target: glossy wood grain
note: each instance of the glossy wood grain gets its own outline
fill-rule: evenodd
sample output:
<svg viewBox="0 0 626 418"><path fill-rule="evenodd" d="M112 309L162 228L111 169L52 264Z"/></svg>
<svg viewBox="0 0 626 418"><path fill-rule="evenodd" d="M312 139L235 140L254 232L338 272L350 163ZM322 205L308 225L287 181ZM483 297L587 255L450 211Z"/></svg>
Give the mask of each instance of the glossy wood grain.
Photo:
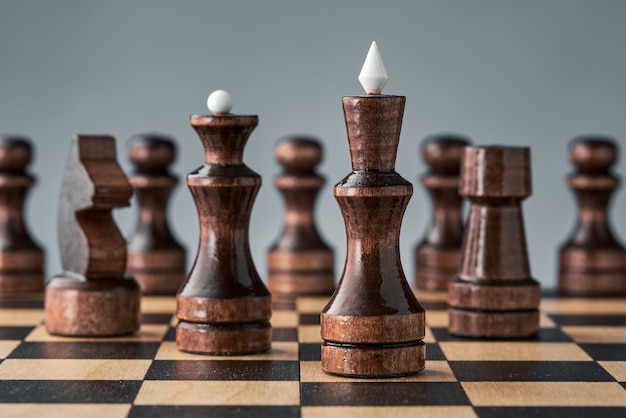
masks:
<svg viewBox="0 0 626 418"><path fill-rule="evenodd" d="M195 116L191 116L191 124L198 134L205 150L205 163L187 176L187 183L196 205L200 226L200 241L195 262L186 280L177 293L177 315L179 322L176 332L177 347L182 351L219 355L255 353L268 350L271 346L271 296L258 274L251 256L248 238L249 221L254 200L261 185L261 177L245 165L242 158L244 147L251 133L258 123L258 116Z"/></svg>
<svg viewBox="0 0 626 418"><path fill-rule="evenodd" d="M337 288L321 315L322 357L322 369L329 373L348 376L382 377L414 374L424 368L425 348L423 341L425 330L424 311L410 289L402 268L399 252L399 236L402 219L413 190L412 185L395 172L395 161L405 101L403 96L367 96L363 97L344 97L342 101L350 148L353 171L335 186L334 193L345 221L347 237L347 255L343 273Z"/></svg>

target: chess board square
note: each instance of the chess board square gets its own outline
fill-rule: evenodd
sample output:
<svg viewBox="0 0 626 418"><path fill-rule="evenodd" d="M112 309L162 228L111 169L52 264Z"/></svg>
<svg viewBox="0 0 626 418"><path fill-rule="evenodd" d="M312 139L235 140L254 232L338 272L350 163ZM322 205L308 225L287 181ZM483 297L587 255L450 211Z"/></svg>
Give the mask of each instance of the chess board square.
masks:
<svg viewBox="0 0 626 418"><path fill-rule="evenodd" d="M353 418L378 418L384 416L388 416L396 418L459 418L476 418L477 416L472 407L468 406L367 406L363 407L337 406L311 406L302 408L302 418L326 418L330 417Z"/></svg>
<svg viewBox="0 0 626 418"><path fill-rule="evenodd" d="M25 338L35 327L29 326L0 326L0 340L21 340Z"/></svg>
<svg viewBox="0 0 626 418"><path fill-rule="evenodd" d="M359 382L368 382L366 383L378 382L382 383L387 382L453 382L457 381L446 361L434 361L428 362L426 368L418 373L410 376L395 378L382 378L378 379L372 378L362 378L344 377L328 374L321 370L321 361L300 361L300 378L301 382L346 382L350 383Z"/></svg>
<svg viewBox="0 0 626 418"><path fill-rule="evenodd" d="M70 403L74 404L97 403L106 403L129 404L133 402L141 386L141 380L74 380L46 381L30 380L0 380L0 403Z"/></svg>
<svg viewBox="0 0 626 418"><path fill-rule="evenodd" d="M272 328L296 328L298 325L298 313L291 311L275 311L272 313L271 322Z"/></svg>
<svg viewBox="0 0 626 418"><path fill-rule="evenodd" d="M626 315L626 305L623 299L597 298L560 298L558 299L549 299L541 301L540 309L549 314L570 314L577 315L583 312L587 315L600 314L619 314Z"/></svg>
<svg viewBox="0 0 626 418"><path fill-rule="evenodd" d="M526 418L530 417L537 418L552 418L556 417L579 418L587 418L597 416L604 418L623 418L626 413L626 408L622 407L476 407L476 412L480 418L499 418L503 417L512 418Z"/></svg>
<svg viewBox="0 0 626 418"><path fill-rule="evenodd" d="M473 406L561 406L626 406L626 392L617 382L460 382Z"/></svg>
<svg viewBox="0 0 626 418"><path fill-rule="evenodd" d="M299 355L300 361L321 361L321 343L303 343L299 345Z"/></svg>
<svg viewBox="0 0 626 418"><path fill-rule="evenodd" d="M299 321L298 321L300 325L320 325L320 315L318 314L300 314L299 317Z"/></svg>
<svg viewBox="0 0 626 418"><path fill-rule="evenodd" d="M328 298L324 297L301 297L296 300L296 311L301 314L320 314L328 302Z"/></svg>
<svg viewBox="0 0 626 418"><path fill-rule="evenodd" d="M38 294L31 298L27 296L25 299L16 298L4 299L5 298L0 299L0 309L43 309L44 305L43 294Z"/></svg>
<svg viewBox="0 0 626 418"><path fill-rule="evenodd" d="M321 325L300 325L298 328L298 337L300 343L317 343L322 344L321 333Z"/></svg>
<svg viewBox="0 0 626 418"><path fill-rule="evenodd" d="M614 343L599 343L595 344L591 343L592 344L579 344L580 347L593 359L597 361L601 360L614 361L626 361L626 344Z"/></svg>
<svg viewBox="0 0 626 418"><path fill-rule="evenodd" d="M257 380L280 381L297 381L299 377L298 361L269 361L213 360L155 360L146 374L146 380L244 380L253 381Z"/></svg>
<svg viewBox="0 0 626 418"><path fill-rule="evenodd" d="M0 340L0 360L5 358L19 345L21 341L17 340Z"/></svg>
<svg viewBox="0 0 626 418"><path fill-rule="evenodd" d="M447 329L449 321L449 314L447 310L433 310L426 312L426 324L433 328ZM549 318L547 314L541 313L540 316L540 325L541 329L551 328L555 326L554 322Z"/></svg>
<svg viewBox="0 0 626 418"><path fill-rule="evenodd" d="M39 309L4 309L0 311L0 326L35 326L43 322L44 315L43 310Z"/></svg>
<svg viewBox="0 0 626 418"><path fill-rule="evenodd" d="M626 343L626 327L616 326L563 326L562 329L566 333L575 341L581 343Z"/></svg>
<svg viewBox="0 0 626 418"><path fill-rule="evenodd" d="M133 404L138 405L233 405L237 406L254 405L282 406L291 405L299 405L299 385L297 381L251 381L239 380L209 381L205 380L197 381L188 381L170 380L166 381L146 380L141 387Z"/></svg>
<svg viewBox="0 0 626 418"><path fill-rule="evenodd" d="M313 406L344 405L348 406L403 405L470 405L468 399L459 383L455 382L362 382L343 381L339 382L302 382L301 387L301 402L303 406Z"/></svg>
<svg viewBox="0 0 626 418"><path fill-rule="evenodd" d="M613 381L612 376L597 363L590 361L576 361L572 362L564 361L452 361L448 363L458 381L485 381L489 382L506 381L581 381L592 382Z"/></svg>
<svg viewBox="0 0 626 418"><path fill-rule="evenodd" d="M160 342L163 338L168 330L168 326L164 324L142 324L140 328L139 332L128 336L112 337L105 338L107 342ZM38 325L24 340L32 342L102 342L102 338L68 337L52 335L46 331L44 325Z"/></svg>
<svg viewBox="0 0 626 418"><path fill-rule="evenodd" d="M176 341L176 330L175 326L170 326L165 334L163 338L163 341Z"/></svg>
<svg viewBox="0 0 626 418"><path fill-rule="evenodd" d="M212 417L229 418L265 418L269 417L292 418L300 417L299 408L294 406L168 406L140 406L134 405L131 410L127 418L150 418L171 417L200 418Z"/></svg>
<svg viewBox="0 0 626 418"><path fill-rule="evenodd" d="M141 318L141 324L168 324L172 321L173 315L169 313L142 313Z"/></svg>
<svg viewBox="0 0 626 418"><path fill-rule="evenodd" d="M425 310L428 311L445 311L448 309L448 305L447 301L427 300L423 300L425 301L420 300L420 303Z"/></svg>
<svg viewBox="0 0 626 418"><path fill-rule="evenodd" d="M446 360L446 358L438 344L434 343L426 343L426 359L427 361L431 361Z"/></svg>
<svg viewBox="0 0 626 418"><path fill-rule="evenodd" d="M272 327L272 341L276 342L279 341L297 341L298 338L297 333L297 328L278 328Z"/></svg>
<svg viewBox="0 0 626 418"><path fill-rule="evenodd" d="M626 382L626 361L602 361L598 363L618 381L621 382Z"/></svg>
<svg viewBox="0 0 626 418"><path fill-rule="evenodd" d="M109 342L105 340L104 342L23 342L16 350L11 353L10 358L55 359L153 359L161 343L151 342L142 343L136 342Z"/></svg>
<svg viewBox="0 0 626 418"><path fill-rule="evenodd" d="M1 409L0 416L5 417L27 417L44 416L47 418L80 418L100 416L111 418L123 418L127 416L131 408L131 404L67 404L63 405L59 404L2 404Z"/></svg>
<svg viewBox="0 0 626 418"><path fill-rule="evenodd" d="M538 334L532 337L520 339L512 339L506 341L522 341L545 342L569 342L573 341L571 337L558 328L540 328ZM430 329L436 341L440 342L445 341L489 341L489 339L472 338L455 336L450 334L447 328L439 328L435 327ZM495 342L495 338L490 340Z"/></svg>
<svg viewBox="0 0 626 418"><path fill-rule="evenodd" d="M108 359L104 360L94 359L5 359L0 365L0 379L11 380L25 380L29 379L36 380L142 380L151 364L151 360L132 360Z"/></svg>
<svg viewBox="0 0 626 418"><path fill-rule="evenodd" d="M141 310L142 314L161 314L168 313L173 316L176 311L176 299L168 296L143 296L141 299Z"/></svg>
<svg viewBox="0 0 626 418"><path fill-rule="evenodd" d="M438 344L449 361L589 361L592 359L579 347L573 343L550 343L507 341L473 341L458 341L442 342Z"/></svg>
<svg viewBox="0 0 626 418"><path fill-rule="evenodd" d="M204 355L184 352L177 349L175 342L165 341L161 344L155 358L157 360L212 360L216 361L225 360L252 361L260 360L269 361L298 361L298 346L297 342L273 342L270 350L262 353L234 356L218 356Z"/></svg>
<svg viewBox="0 0 626 418"><path fill-rule="evenodd" d="M559 314L553 314L548 316L555 322L560 325L592 326L626 326L626 315L581 315L569 314L565 315Z"/></svg>

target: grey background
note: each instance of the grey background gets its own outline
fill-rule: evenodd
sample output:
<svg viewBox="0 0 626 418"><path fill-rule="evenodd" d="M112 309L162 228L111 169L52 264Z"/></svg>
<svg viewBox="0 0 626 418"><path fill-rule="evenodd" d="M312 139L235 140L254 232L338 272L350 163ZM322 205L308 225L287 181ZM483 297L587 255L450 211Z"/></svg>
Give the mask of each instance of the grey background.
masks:
<svg viewBox="0 0 626 418"><path fill-rule="evenodd" d="M234 98L234 114L258 114L261 122L250 139L243 159L265 179L251 215L250 238L253 256L261 276L265 277L265 252L282 230L282 201L272 183L279 170L273 155L277 140L291 134L317 135L325 145L325 159L320 169L328 180L317 205L318 227L337 252L336 276L341 274L345 253L345 231L330 187L351 171L340 96L363 94L357 77L371 41L376 39L391 79L383 92L408 97L396 170L417 186L404 220L401 238L402 258L408 279L413 277L413 248L427 228L431 204L417 179L426 170L417 150L422 138L434 133L453 132L469 135L475 143L531 146L534 194L523 204L532 273L546 287L556 286L556 250L573 228L576 208L564 179L571 172L566 145L575 135L598 133L614 136L626 150L626 2L618 0L447 1L175 1L0 1L0 132L27 135L37 146L32 171L39 180L28 201L26 214L32 234L47 249L47 275L61 272L56 221L61 180L73 133L107 133L117 137L119 161L129 171L126 139L137 133L152 131L175 136L180 154L172 170L182 176L198 167L204 161L200 143L188 122L191 113L207 113L206 96L218 87L228 90ZM174 232L188 248L190 268L199 238L196 210L183 181L172 198L170 218ZM622 188L615 197L611 214L615 231L622 241L626 236L626 193ZM135 220L135 207L115 213L122 231L129 236ZM622 157L615 170L623 176L626 164Z"/></svg>

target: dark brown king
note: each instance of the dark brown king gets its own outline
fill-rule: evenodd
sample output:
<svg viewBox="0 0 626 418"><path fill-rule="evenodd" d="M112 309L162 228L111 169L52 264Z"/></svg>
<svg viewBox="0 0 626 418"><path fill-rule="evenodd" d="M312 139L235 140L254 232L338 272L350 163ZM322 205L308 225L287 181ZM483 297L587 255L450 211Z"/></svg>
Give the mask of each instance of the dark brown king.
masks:
<svg viewBox="0 0 626 418"><path fill-rule="evenodd" d="M136 169L129 177L129 181L135 192L139 208L137 226L128 246L128 261L127 272L140 283L143 294L155 294L174 295L185 279L185 250L174 237L168 224L166 211L169 197L178 180L169 173L168 166L174 161L176 150L173 140L168 137L152 134L134 136L130 141L129 156Z"/></svg>
<svg viewBox="0 0 626 418"><path fill-rule="evenodd" d="M588 295L613 295L626 293L626 251L613 235L608 220L608 213L613 192L619 185L619 179L610 171L617 158L618 147L614 139L603 137L589 136L574 139L570 147L570 157L578 171L569 177L568 184L574 190L578 203L578 217L577 224L570 238L559 250L559 288L562 293Z"/></svg>
<svg viewBox="0 0 626 418"><path fill-rule="evenodd" d="M3 136L0 142L0 297L10 297L15 293L43 291L44 282L43 273L44 255L42 249L32 240L24 221L24 204L29 188L35 183L35 178L25 171L31 160L31 146L29 141L25 138L13 136Z"/></svg>
<svg viewBox="0 0 626 418"><path fill-rule="evenodd" d="M190 123L198 134L205 150L205 164L187 176L187 183L197 207L200 225L200 242L195 262L185 282L177 293L177 315L179 322L176 331L177 347L183 351L215 355L244 354L266 351L271 348L271 296L259 276L252 260L248 238L249 221L254 200L261 185L261 177L245 165L242 160L244 147L251 133L258 123L258 116L201 116L193 115Z"/></svg>
<svg viewBox="0 0 626 418"><path fill-rule="evenodd" d="M417 288L430 291L446 290L449 281L456 275L458 264L463 233L462 200L458 190L460 167L463 148L470 143L465 137L447 134L429 137L422 143L422 151L424 160L430 168L429 172L421 178L422 183L428 190L433 204L432 219L429 231L415 249L415 284Z"/></svg>
<svg viewBox="0 0 626 418"><path fill-rule="evenodd" d="M286 211L284 228L279 239L268 251L268 287L273 294L290 295L330 295L334 289L334 257L333 252L320 237L314 222L314 204L319 191L325 183L325 179L316 173L315 168L322 159L322 147L318 140L305 137L296 137L282 141L275 151L277 159L284 169L283 174L276 178L275 184L282 194L285 202Z"/></svg>
<svg viewBox="0 0 626 418"><path fill-rule="evenodd" d="M448 285L449 319L449 333L464 336L498 338L526 337L537 333L539 328L539 314L540 288L538 282L531 278L527 252L521 204L531 193L530 148L504 147L466 147L463 153L461 179L458 192L471 203L465 229L458 274Z"/></svg>
<svg viewBox="0 0 626 418"><path fill-rule="evenodd" d="M329 373L348 376L383 377L414 374L424 368L425 356L425 313L412 292L403 272L399 251L399 236L402 219L413 190L412 185L395 172L395 162L406 97L371 95L342 98L352 163L352 172L334 187L334 193L344 219L347 235L347 255L344 270L337 289L321 314L322 358L322 369Z"/></svg>

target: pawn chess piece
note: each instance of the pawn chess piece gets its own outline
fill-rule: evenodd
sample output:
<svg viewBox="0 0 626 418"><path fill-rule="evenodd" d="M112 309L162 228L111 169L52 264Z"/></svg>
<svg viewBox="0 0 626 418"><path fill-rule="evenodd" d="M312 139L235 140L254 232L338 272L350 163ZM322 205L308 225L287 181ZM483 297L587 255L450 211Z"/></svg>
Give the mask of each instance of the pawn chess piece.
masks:
<svg viewBox="0 0 626 418"><path fill-rule="evenodd" d="M316 196L326 180L315 172L315 166L322 160L322 145L315 139L298 137L284 141L276 149L277 160L284 168L284 173L276 179L275 184L284 197L286 209L285 226L280 238L268 251L268 287L273 294L290 295L330 295L334 289L334 259L333 252L321 239L315 226L313 212Z"/></svg>
<svg viewBox="0 0 626 418"><path fill-rule="evenodd" d="M80 135L74 139L66 169L61 198L60 217L60 244L64 273L51 279L45 287L45 325L48 333L69 336L102 337L129 334L139 330L140 302L140 287L133 278L124 276L126 268L126 241L116 226L112 216L112 209L129 206L132 190L123 172L117 163L114 138L106 136L88 136Z"/></svg>
<svg viewBox="0 0 626 418"><path fill-rule="evenodd" d="M611 167L616 161L618 148L614 140L602 137L583 137L573 140L570 149L570 156L578 171L569 178L568 182L576 194L579 210L577 225L569 240L561 247L559 255L559 287L562 292L571 294L598 295L624 294L626 290L626 250L614 237L608 222L608 211L612 194L619 184L619 179L611 173Z"/></svg>
<svg viewBox="0 0 626 418"><path fill-rule="evenodd" d="M185 279L185 250L172 235L167 220L167 206L170 195L178 180L168 172L168 166L174 161L176 151L174 143L170 138L157 135L137 135L130 140L129 156L136 169L129 177L129 181L135 192L139 208L139 217L136 230L128 245L128 258L127 273L138 281L144 294L174 295Z"/></svg>
<svg viewBox="0 0 626 418"><path fill-rule="evenodd" d="M343 273L337 288L321 315L321 335L323 342L321 354L322 370L328 373L352 377L387 377L414 374L423 369L425 362L425 312L416 299L404 275L399 254L399 237L402 218L413 191L412 185L395 171L395 163L405 102L405 96L379 95L387 75L376 71L369 73L369 67L379 71L384 70L375 42L373 43L360 78L368 96L342 97L353 171L334 187L334 193L344 219L347 235L347 256ZM379 82L368 83L373 78Z"/></svg>
<svg viewBox="0 0 626 418"><path fill-rule="evenodd" d="M43 274L44 255L42 250L32 239L24 222L24 203L28 190L36 180L24 170L31 161L31 146L28 140L20 137L7 136L0 139L0 207L3 215L0 219L0 297L10 296L16 293L42 291L44 283Z"/></svg>
<svg viewBox="0 0 626 418"><path fill-rule="evenodd" d="M493 338L511 338L532 336L539 331L539 314L540 288L538 282L531 278L525 238L521 202L531 194L530 153L529 148L503 147L466 147L463 153L461 179L459 186L459 193L471 202L464 235L458 274L448 285L449 321L449 332L454 335Z"/></svg>
<svg viewBox="0 0 626 418"><path fill-rule="evenodd" d="M458 192L458 188L461 158L463 148L471 144L466 138L454 135L437 135L428 138L423 142L422 149L424 160L430 168L429 173L422 177L422 183L428 190L433 203L431 227L429 231L415 249L415 286L420 289L429 291L446 290L449 281L456 275L463 232L462 205L462 199Z"/></svg>
<svg viewBox="0 0 626 418"><path fill-rule="evenodd" d="M271 349L271 296L258 275L251 256L248 238L249 220L254 200L261 185L261 177L242 162L244 147L251 133L258 123L258 116L242 116L229 114L232 103L229 94L219 89L209 96L208 105L213 115L191 115L191 124L198 134L205 150L205 164L187 176L187 183L196 204L200 223L200 241L196 259L189 275L177 293L177 316L179 320L176 330L176 341L178 349L188 352L220 355L247 354L265 351Z"/></svg>

